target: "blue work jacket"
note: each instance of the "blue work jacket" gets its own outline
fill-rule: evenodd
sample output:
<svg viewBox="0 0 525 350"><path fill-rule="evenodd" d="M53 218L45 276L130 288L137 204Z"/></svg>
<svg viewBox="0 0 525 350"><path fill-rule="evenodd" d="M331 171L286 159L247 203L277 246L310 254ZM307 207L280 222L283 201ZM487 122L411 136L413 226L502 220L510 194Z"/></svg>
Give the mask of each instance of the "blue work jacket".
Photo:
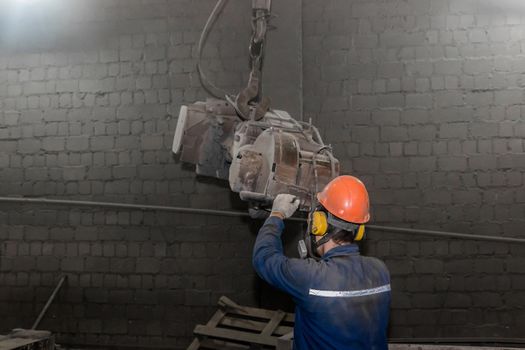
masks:
<svg viewBox="0 0 525 350"><path fill-rule="evenodd" d="M270 284L290 294L296 303L294 337L294 349L305 350L342 350L346 349L387 350L387 331L390 303L390 276L385 264L376 258L360 256L357 244L352 244L339 246L328 251L320 260L287 258L283 253L281 234L284 228L284 222L280 218L272 216L267 219L259 232L253 251L253 265L259 276Z"/></svg>

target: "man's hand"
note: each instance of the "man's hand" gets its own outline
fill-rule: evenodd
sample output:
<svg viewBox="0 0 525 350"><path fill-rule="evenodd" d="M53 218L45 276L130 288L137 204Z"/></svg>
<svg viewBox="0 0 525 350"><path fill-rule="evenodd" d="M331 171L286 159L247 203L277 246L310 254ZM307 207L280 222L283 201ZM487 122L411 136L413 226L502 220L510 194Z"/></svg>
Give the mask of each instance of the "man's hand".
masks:
<svg viewBox="0 0 525 350"><path fill-rule="evenodd" d="M277 216L283 219L290 218L297 209L299 205L300 201L296 196L289 194L278 194L274 200L271 215Z"/></svg>

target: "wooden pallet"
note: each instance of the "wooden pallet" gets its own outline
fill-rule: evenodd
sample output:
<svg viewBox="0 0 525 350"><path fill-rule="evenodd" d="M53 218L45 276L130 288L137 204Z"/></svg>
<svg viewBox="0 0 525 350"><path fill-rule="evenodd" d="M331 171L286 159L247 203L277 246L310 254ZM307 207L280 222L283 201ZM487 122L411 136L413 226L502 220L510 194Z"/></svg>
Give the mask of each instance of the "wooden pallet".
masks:
<svg viewBox="0 0 525 350"><path fill-rule="evenodd" d="M219 300L219 309L212 317L206 325L197 325L194 330L196 337L187 350L212 349L230 350L251 349L266 349L287 350L292 349L292 338L294 322L294 314L281 311L273 311L238 305L223 295Z"/></svg>

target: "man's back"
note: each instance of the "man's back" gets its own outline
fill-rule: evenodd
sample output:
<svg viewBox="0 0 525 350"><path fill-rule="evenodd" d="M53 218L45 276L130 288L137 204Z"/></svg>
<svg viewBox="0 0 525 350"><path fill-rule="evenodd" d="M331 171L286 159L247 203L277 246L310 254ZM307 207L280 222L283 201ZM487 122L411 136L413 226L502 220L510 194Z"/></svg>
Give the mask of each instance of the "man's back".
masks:
<svg viewBox="0 0 525 350"><path fill-rule="evenodd" d="M342 245L327 252L319 262L312 259L288 259L283 254L280 236L284 226L282 220L271 216L260 229L254 249L253 262L255 269L262 278L274 286L292 295L297 306L296 310L294 342L295 349L387 349L387 341L386 334L389 315L390 297L390 278L386 266L378 259L360 256L357 245Z"/></svg>
<svg viewBox="0 0 525 350"><path fill-rule="evenodd" d="M326 254L321 261L316 263L307 296L302 299L296 299L296 323L294 343L297 349L387 349L386 331L389 317L390 295L390 283L388 271L382 262L373 258L360 256L356 245L348 245L335 248Z"/></svg>

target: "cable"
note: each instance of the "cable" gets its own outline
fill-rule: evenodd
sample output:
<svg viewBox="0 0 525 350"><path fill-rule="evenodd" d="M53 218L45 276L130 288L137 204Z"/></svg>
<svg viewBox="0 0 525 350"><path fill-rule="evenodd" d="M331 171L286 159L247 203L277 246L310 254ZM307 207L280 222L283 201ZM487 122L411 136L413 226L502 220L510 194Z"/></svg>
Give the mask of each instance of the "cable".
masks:
<svg viewBox="0 0 525 350"><path fill-rule="evenodd" d="M245 116L241 110L239 108L236 102L235 101L230 95L226 94L224 97L228 103L229 102L232 105L239 116L245 121L250 119L249 117Z"/></svg>
<svg viewBox="0 0 525 350"><path fill-rule="evenodd" d="M305 138L307 140L311 142L313 142L313 141L312 137L310 137L305 133L303 128L301 124L298 121L291 117L288 119L289 118L285 118L275 110L274 109L270 109L270 112L274 113L278 118L278 119L282 121L289 122L296 126L298 132L300 132Z"/></svg>
<svg viewBox="0 0 525 350"><path fill-rule="evenodd" d="M310 124L311 129L312 129L314 134L316 137L318 143L322 146L326 145L323 142L318 130L316 127Z"/></svg>
<svg viewBox="0 0 525 350"><path fill-rule="evenodd" d="M209 17L201 33L199 40L198 47L197 70L202 85L204 89L214 97L222 100L224 96L228 94L227 92L221 89L209 81L206 76L201 67L202 54L204 43L206 40L213 25L217 19L219 14L223 9L228 0L218 0Z"/></svg>
<svg viewBox="0 0 525 350"><path fill-rule="evenodd" d="M322 152L326 154L330 160L331 173L331 177L334 178L339 174L336 174L335 166L336 160L332 153L332 150L330 145L324 145L316 151L316 154L320 154Z"/></svg>
<svg viewBox="0 0 525 350"><path fill-rule="evenodd" d="M150 211L162 211L223 216L240 217L249 217L249 213L238 211L216 210L211 209L193 208L166 206L109 202L86 201L38 198L14 197L0 197L0 203L39 204L76 206L114 208ZM371 225L367 225L367 228L373 230L386 231L390 233L413 234L472 240L479 240L500 242L525 244L525 239L509 237L488 236L440 231L407 228L386 226ZM286 220L302 222L306 221L306 218L293 217Z"/></svg>

